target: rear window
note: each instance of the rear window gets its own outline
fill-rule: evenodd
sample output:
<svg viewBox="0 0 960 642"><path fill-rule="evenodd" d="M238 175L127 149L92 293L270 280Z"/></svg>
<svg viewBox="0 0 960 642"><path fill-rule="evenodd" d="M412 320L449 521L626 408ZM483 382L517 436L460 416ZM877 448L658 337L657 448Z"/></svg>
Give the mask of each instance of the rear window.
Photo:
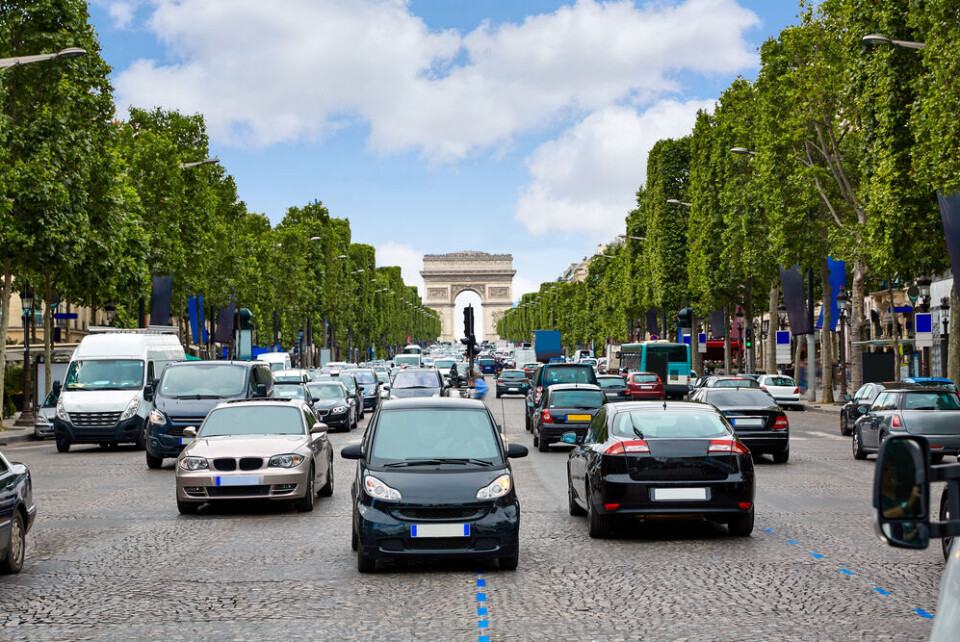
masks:
<svg viewBox="0 0 960 642"><path fill-rule="evenodd" d="M656 355L666 357L668 363L684 363L688 362L688 354L686 345L678 345L665 345L657 346L653 345L647 346L647 356Z"/></svg>
<svg viewBox="0 0 960 642"><path fill-rule="evenodd" d="M550 385L564 383L583 383L596 384L596 376L592 368L588 366L575 366L573 367L559 367L547 368L543 375L543 384Z"/></svg>
<svg viewBox="0 0 960 642"><path fill-rule="evenodd" d="M602 392L591 390L562 390L554 393L551 397L549 405L550 408L600 408L604 403L604 397Z"/></svg>
<svg viewBox="0 0 960 642"><path fill-rule="evenodd" d="M659 382L659 376L655 374L638 374L633 376L633 381L637 383L655 383Z"/></svg>
<svg viewBox="0 0 960 642"><path fill-rule="evenodd" d="M687 411L683 412L666 410L667 411L641 411L620 413L614 422L613 435L630 438L635 438L640 434L645 438L715 438L727 436L729 432L720 416L713 412L697 411Z"/></svg>
<svg viewBox="0 0 960 642"><path fill-rule="evenodd" d="M740 379L720 379L715 382L712 387L721 388L745 387L746 388L758 388L759 384L757 381L751 378L742 378Z"/></svg>
<svg viewBox="0 0 960 642"><path fill-rule="evenodd" d="M517 371L503 371L500 376L503 379L521 380L526 378L525 373Z"/></svg>
<svg viewBox="0 0 960 642"><path fill-rule="evenodd" d="M625 383L622 378L618 377L611 377L607 378L598 378L598 385L602 388L625 387Z"/></svg>
<svg viewBox="0 0 960 642"><path fill-rule="evenodd" d="M956 393L911 392L904 395L903 410L960 410L960 400Z"/></svg>
<svg viewBox="0 0 960 642"><path fill-rule="evenodd" d="M958 388L952 382L940 381L921 381L919 382L915 382L919 385L926 387L933 387L942 388L950 390L957 392Z"/></svg>
<svg viewBox="0 0 960 642"><path fill-rule="evenodd" d="M761 389L741 389L737 390L713 390L708 393L705 400L709 403L719 406L729 407L733 406L748 407L763 407L776 405L776 403L769 393Z"/></svg>
<svg viewBox="0 0 960 642"><path fill-rule="evenodd" d="M770 377L765 380L766 385L775 386L796 387L795 381L788 377Z"/></svg>

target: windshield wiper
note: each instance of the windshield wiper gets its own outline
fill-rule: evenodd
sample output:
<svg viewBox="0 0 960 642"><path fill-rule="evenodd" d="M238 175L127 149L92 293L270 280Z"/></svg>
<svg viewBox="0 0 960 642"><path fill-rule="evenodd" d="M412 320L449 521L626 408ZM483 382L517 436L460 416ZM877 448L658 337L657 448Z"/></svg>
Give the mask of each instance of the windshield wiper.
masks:
<svg viewBox="0 0 960 642"><path fill-rule="evenodd" d="M633 417L634 416L630 415L631 427L632 430L637 437L642 440L646 438L643 435L642 431L637 428L633 421Z"/></svg>
<svg viewBox="0 0 960 642"><path fill-rule="evenodd" d="M493 462L487 460L472 458L435 458L433 459L409 459L400 461L390 462L383 465L387 467L426 466L430 465L453 464L473 464L485 466L493 466Z"/></svg>
<svg viewBox="0 0 960 642"><path fill-rule="evenodd" d="M196 400L205 399L218 399L223 398L219 395L201 395L185 395L175 396L171 398L178 399L192 399Z"/></svg>

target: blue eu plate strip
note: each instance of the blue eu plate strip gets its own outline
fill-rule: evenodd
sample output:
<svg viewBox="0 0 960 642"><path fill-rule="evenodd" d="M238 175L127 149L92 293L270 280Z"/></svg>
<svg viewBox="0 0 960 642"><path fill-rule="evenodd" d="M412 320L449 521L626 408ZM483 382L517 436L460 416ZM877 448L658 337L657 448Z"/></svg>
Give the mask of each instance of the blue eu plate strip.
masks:
<svg viewBox="0 0 960 642"><path fill-rule="evenodd" d="M417 537L417 526L418 525L415 524L411 525L411 537Z"/></svg>

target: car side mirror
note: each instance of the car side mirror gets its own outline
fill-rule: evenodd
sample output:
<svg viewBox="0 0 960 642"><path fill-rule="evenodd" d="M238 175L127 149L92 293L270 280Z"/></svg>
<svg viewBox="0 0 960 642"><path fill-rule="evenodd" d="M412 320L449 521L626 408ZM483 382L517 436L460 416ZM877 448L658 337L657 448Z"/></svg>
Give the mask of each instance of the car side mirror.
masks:
<svg viewBox="0 0 960 642"><path fill-rule="evenodd" d="M882 538L892 546L904 548L923 549L928 547L930 535L929 499L930 455L926 438L910 435L888 437L883 443L878 454L874 483L874 508L875 520Z"/></svg>
<svg viewBox="0 0 960 642"><path fill-rule="evenodd" d="M52 384L51 388L53 392L58 397L62 389L62 385L60 381L59 380L55 380Z"/></svg>
<svg viewBox="0 0 960 642"><path fill-rule="evenodd" d="M507 458L519 458L526 457L529 451L526 447L520 444L516 443L509 443L507 449Z"/></svg>
<svg viewBox="0 0 960 642"><path fill-rule="evenodd" d="M862 405L857 408L859 414L865 414L869 411L868 410L867 406L863 405Z"/></svg>
<svg viewBox="0 0 960 642"><path fill-rule="evenodd" d="M574 432L566 432L561 435L561 442L565 444L569 444L574 445L578 443L576 433Z"/></svg>
<svg viewBox="0 0 960 642"><path fill-rule="evenodd" d="M188 426L183 429L183 437L195 438L197 435L197 427L193 426Z"/></svg>
<svg viewBox="0 0 960 642"><path fill-rule="evenodd" d="M145 401L152 401L154 396L155 390L153 383L149 383L144 386L143 393L143 397Z"/></svg>
<svg viewBox="0 0 960 642"><path fill-rule="evenodd" d="M267 385L263 383L258 383L255 387L254 395L257 397L267 397Z"/></svg>
<svg viewBox="0 0 960 642"><path fill-rule="evenodd" d="M341 451L341 458L347 459L358 460L362 458L362 448L360 444L354 444L344 447Z"/></svg>
<svg viewBox="0 0 960 642"><path fill-rule="evenodd" d="M329 429L327 424L322 422L316 422L311 428L311 434L315 434L324 433L328 431Z"/></svg>

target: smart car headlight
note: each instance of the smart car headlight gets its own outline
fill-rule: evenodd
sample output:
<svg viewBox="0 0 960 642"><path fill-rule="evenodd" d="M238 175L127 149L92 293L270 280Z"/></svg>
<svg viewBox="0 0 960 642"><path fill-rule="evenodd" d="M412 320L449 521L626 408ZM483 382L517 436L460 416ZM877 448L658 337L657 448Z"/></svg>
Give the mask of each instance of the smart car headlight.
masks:
<svg viewBox="0 0 960 642"><path fill-rule="evenodd" d="M281 454L270 457L268 466L271 467L292 468L298 466L305 459L303 456L296 454Z"/></svg>
<svg viewBox="0 0 960 642"><path fill-rule="evenodd" d="M187 471L207 470L209 467L207 459L200 457L188 456L181 459L179 463L180 468Z"/></svg>
<svg viewBox="0 0 960 642"><path fill-rule="evenodd" d="M364 490L372 499L387 500L398 500L402 499L401 493L397 490L390 487L377 478L367 474L364 478Z"/></svg>
<svg viewBox="0 0 960 642"><path fill-rule="evenodd" d="M507 494L511 488L511 478L509 474L503 474L491 483L478 491L476 497L479 499L493 499L501 497Z"/></svg>

